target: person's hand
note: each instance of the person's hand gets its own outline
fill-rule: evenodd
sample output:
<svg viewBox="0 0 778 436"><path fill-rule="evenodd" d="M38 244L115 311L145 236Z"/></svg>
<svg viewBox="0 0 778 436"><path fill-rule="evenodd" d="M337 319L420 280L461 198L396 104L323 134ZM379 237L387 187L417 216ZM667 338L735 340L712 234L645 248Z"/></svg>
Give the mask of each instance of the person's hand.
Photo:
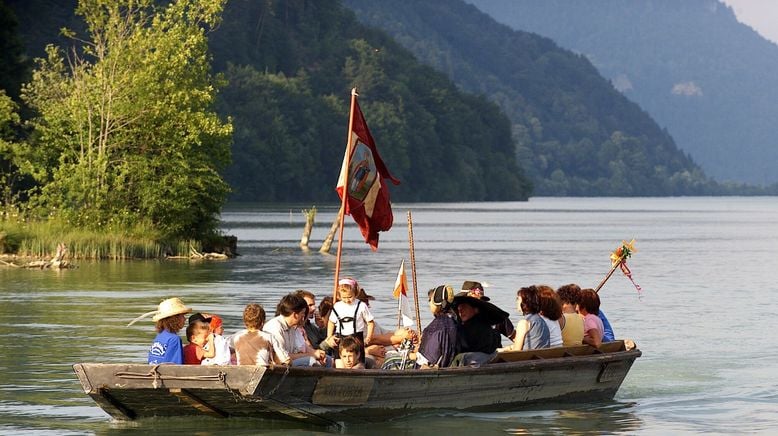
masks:
<svg viewBox="0 0 778 436"><path fill-rule="evenodd" d="M314 358L318 361L323 363L326 358L326 353L322 350L315 350L313 354Z"/></svg>
<svg viewBox="0 0 778 436"><path fill-rule="evenodd" d="M330 347L331 348L335 348L338 346L339 342L339 337L335 335L331 335L325 339L325 341Z"/></svg>

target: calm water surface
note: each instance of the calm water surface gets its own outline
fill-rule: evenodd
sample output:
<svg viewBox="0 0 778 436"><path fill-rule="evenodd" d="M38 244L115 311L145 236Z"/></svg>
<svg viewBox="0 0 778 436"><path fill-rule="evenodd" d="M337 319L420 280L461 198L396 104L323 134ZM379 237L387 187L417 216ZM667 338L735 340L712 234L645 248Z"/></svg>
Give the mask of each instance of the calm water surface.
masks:
<svg viewBox="0 0 778 436"><path fill-rule="evenodd" d="M489 414L445 413L413 417L370 426L348 425L345 433L411 434L476 431L486 434L571 433L673 434L682 433L773 433L778 426L778 318L772 313L778 293L778 201L774 198L555 199L539 198L523 203L395 204L395 227L381 236L380 251L372 253L353 225L347 225L343 261L344 274L354 275L374 297L373 310L384 326L396 319L391 291L400 261L408 256L406 210L413 214L419 292L441 283L457 285L467 279L489 281L488 296L519 319L513 308L516 288L540 282L556 286L572 281L593 288L609 269L609 253L624 239L636 238L638 251L628 263L643 291L641 297L624 276L615 274L601 291L602 305L619 337L634 339L643 352L613 401ZM304 220L299 210L308 206L246 207L229 208L223 215L223 230L239 237L240 258L226 262L196 263L167 261L80 263L78 269L58 272L0 269L0 434L20 433L63 434L185 431L191 434L241 434L328 431L291 423L254 420L156 419L128 423L113 421L83 393L70 366L77 362L143 362L154 331L150 320L126 328L127 321L152 309L164 297L179 296L194 309L222 314L228 333L241 327L240 317L245 303L256 302L272 308L284 293L305 287L322 296L331 292L335 258L316 251L334 217L335 209L320 209L309 254L297 248ZM422 310L423 325L430 317Z"/></svg>

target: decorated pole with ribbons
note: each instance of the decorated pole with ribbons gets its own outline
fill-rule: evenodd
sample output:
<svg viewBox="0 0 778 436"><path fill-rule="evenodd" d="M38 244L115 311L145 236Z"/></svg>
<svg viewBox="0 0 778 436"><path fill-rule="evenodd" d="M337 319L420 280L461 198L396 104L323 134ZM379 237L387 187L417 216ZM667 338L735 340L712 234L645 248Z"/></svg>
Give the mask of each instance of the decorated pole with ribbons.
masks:
<svg viewBox="0 0 778 436"><path fill-rule="evenodd" d="M611 277L616 270L620 268L622 272L632 283L640 295L642 289L634 280L631 271L628 267L626 261L632 254L637 252L634 246L636 240L632 239L630 242L622 241L622 245L612 252L610 256L612 267L605 277L597 286L594 290L596 294Z"/></svg>

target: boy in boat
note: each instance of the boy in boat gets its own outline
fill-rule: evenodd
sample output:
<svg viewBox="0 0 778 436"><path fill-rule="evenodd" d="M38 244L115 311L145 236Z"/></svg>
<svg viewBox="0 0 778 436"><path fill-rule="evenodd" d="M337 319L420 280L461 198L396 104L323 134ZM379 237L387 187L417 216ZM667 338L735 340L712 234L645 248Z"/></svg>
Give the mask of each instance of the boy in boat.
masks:
<svg viewBox="0 0 778 436"><path fill-rule="evenodd" d="M373 334L375 325L374 318L366 304L356 298L360 288L356 280L352 278L344 278L339 280L338 288L337 292L339 299L334 305L328 321L327 336L330 337L336 332L341 339L347 336L355 336L363 346L367 346L371 344ZM364 349L360 356L363 363L364 361Z"/></svg>
<svg viewBox="0 0 778 436"><path fill-rule="evenodd" d="M273 363L278 363L274 350L278 346L272 335L262 331L266 316L263 306L253 303L246 306L243 313L243 321L246 329L239 332L233 336L235 350L238 365L269 365Z"/></svg>
<svg viewBox="0 0 778 436"><path fill-rule="evenodd" d="M339 348L339 359L335 361L335 367L343 369L365 369L365 366L362 362L362 358L363 348L358 339L352 336L347 336L340 341Z"/></svg>
<svg viewBox="0 0 778 436"><path fill-rule="evenodd" d="M211 314L209 324L211 333L213 334L213 344L215 348L215 356L212 358L204 358L201 365L229 365L231 362L231 354L228 340L223 335L224 332L223 321L218 315Z"/></svg>
<svg viewBox="0 0 778 436"><path fill-rule="evenodd" d="M183 352L183 363L190 365L200 365L204 358L213 358L215 355L215 348L213 340L213 335L210 331L210 325L201 321L195 321L187 326L186 332L189 344L184 347Z"/></svg>
<svg viewBox="0 0 778 436"><path fill-rule="evenodd" d="M156 311L144 314L132 321L128 326L143 318L154 314L152 319L156 324L157 335L154 340L148 352L148 357L147 362L154 365L166 363L179 364L183 364L182 347L182 342L177 333L184 327L186 320L185 314L189 313L193 310L186 306L180 298L171 298L165 300L160 303Z"/></svg>

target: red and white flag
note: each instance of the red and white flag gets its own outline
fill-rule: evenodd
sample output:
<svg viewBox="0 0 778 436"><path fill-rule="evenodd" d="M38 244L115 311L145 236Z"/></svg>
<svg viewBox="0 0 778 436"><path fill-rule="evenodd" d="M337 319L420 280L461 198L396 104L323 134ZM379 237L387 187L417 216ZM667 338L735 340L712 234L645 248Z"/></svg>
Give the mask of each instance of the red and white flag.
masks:
<svg viewBox="0 0 778 436"><path fill-rule="evenodd" d="M398 325L406 327L411 327L415 324L411 317L411 313L409 301L407 293L408 287L404 264L404 260L403 260L400 267L393 292L394 298L399 299L398 304Z"/></svg>
<svg viewBox="0 0 778 436"><path fill-rule="evenodd" d="M349 136L351 155L344 158L336 189L342 201L345 186L348 194L344 213L350 215L358 225L365 240L373 250L377 250L379 237L378 232L389 230L393 223L393 218L388 187L383 179L389 179L395 186L400 182L390 174L378 152L354 93L354 109L352 114L351 131ZM345 181L346 167L348 161L348 182Z"/></svg>

